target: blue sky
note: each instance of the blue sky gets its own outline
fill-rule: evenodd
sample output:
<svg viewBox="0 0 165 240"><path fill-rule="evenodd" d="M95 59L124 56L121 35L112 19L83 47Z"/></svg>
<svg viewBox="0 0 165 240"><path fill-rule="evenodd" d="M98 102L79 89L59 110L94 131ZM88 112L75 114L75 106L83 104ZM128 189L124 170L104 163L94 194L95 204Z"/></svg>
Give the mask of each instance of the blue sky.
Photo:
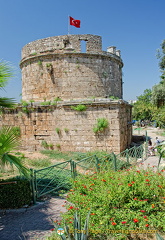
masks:
<svg viewBox="0 0 165 240"><path fill-rule="evenodd" d="M1 90L0 95L15 98L19 102L21 91L21 71L19 68L19 63L21 59L21 50L23 46L32 41L43 38L67 34L68 30L68 14L74 18L81 20L81 29L70 26L71 34L94 34L102 37L103 47L104 51L110 46L115 46L121 50L121 56L124 63L123 74L123 88L125 100L135 100L137 96L141 95L146 88L151 88L160 81L160 73L156 56L156 51L165 37L164 28L165 20L164 16L165 0L101 0L103 1L89 0L78 1L74 0L27 0L0 0L0 59L10 62L14 69L15 75L10 81L8 85L5 89L6 91Z"/></svg>

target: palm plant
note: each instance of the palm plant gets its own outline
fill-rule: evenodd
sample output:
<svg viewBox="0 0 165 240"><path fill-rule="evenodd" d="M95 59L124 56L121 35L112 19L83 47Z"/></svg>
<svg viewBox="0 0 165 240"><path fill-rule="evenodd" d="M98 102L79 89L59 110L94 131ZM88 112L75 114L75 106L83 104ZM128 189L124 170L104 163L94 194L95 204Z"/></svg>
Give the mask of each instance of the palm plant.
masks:
<svg viewBox="0 0 165 240"><path fill-rule="evenodd" d="M18 133L18 129L15 127L7 127L5 126L0 129L0 164L2 167L2 168L6 166L6 165L10 165L11 167L15 166L17 168L27 177L28 175L28 169L23 166L20 159L17 157L9 153L12 151L16 149L19 145L20 141L20 137Z"/></svg>
<svg viewBox="0 0 165 240"><path fill-rule="evenodd" d="M9 153L13 150L19 145L20 140L18 132L18 128L14 127L2 127L0 130L0 164L3 168L6 165L16 166L25 176L28 176L28 171L22 164L20 159ZM7 63L3 61L0 61L0 89L3 89L6 85L7 84L9 79L13 76L13 74L11 66ZM0 97L0 108L7 107L12 107L14 104L14 100L10 98L4 98Z"/></svg>
<svg viewBox="0 0 165 240"><path fill-rule="evenodd" d="M0 63L0 89L4 89L4 88L7 84L9 80L13 75L12 67L6 62L5 62L1 60ZM10 98L0 97L0 107L12 107L14 104L14 99Z"/></svg>

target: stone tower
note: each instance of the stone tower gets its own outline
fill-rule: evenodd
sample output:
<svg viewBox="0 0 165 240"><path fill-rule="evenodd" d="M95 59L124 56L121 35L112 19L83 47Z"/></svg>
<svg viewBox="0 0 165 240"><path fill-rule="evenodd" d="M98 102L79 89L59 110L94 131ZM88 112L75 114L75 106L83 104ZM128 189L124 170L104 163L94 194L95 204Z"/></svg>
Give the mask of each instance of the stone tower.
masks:
<svg viewBox="0 0 165 240"><path fill-rule="evenodd" d="M34 41L24 46L22 50L22 59L20 65L22 72L22 98L24 101L28 101L32 99L36 102L41 102L47 100L52 100L57 97L61 98L63 100L76 99L92 97L105 97L114 96L122 99L122 71L123 63L120 57L120 51L113 47L107 48L107 52L102 50L102 40L100 36L87 34L85 35L68 35L51 37ZM81 50L81 45L84 40L86 47L85 52Z"/></svg>
<svg viewBox="0 0 165 240"><path fill-rule="evenodd" d="M99 150L118 153L124 150L130 145L132 136L131 113L131 106L122 99L122 71L123 63L120 57L120 51L113 47L109 47L106 52L102 50L102 41L100 36L86 34L88 35L69 35L52 37L35 41L30 43L23 47L22 52L22 59L20 65L22 72L22 97L23 103L18 105L15 109L6 109L0 117L0 126L16 126L20 128L22 144L23 149L31 151L36 151L44 149L45 144L52 149L63 151L74 151L83 152ZM102 129L97 132L94 130L97 126L99 120L108 122L106 129ZM85 51L81 51L82 41L86 47ZM108 96L119 97L114 100ZM79 111L82 106L85 111Z"/></svg>

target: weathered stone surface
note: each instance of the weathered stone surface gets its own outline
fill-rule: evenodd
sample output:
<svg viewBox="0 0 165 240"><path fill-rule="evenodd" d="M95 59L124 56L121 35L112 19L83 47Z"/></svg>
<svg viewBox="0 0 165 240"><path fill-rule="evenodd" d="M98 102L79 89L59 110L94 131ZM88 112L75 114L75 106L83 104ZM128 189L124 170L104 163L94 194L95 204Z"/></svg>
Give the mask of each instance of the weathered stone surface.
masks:
<svg viewBox="0 0 165 240"><path fill-rule="evenodd" d="M76 98L100 97L113 96L122 98L122 71L123 63L119 55L117 55L115 50L112 52L108 52L102 51L102 41L100 36L86 34L88 35L69 35L59 36L42 39L32 42L23 47L22 52L22 59L20 65L22 69L22 96L23 100L28 101L32 99L36 101L52 100L56 97L59 97L64 100L68 99L68 100ZM86 43L86 52L81 53L81 42L83 39ZM68 49L68 44L73 47Z"/></svg>
<svg viewBox="0 0 165 240"><path fill-rule="evenodd" d="M22 141L22 146L26 149L32 151L43 149L42 144L43 139L49 144L53 144L54 150L59 148L63 151L81 151L85 152L88 151L101 150L118 153L124 150L131 143L132 128L129 123L131 120L131 114L127 115L127 111L122 111L126 108L131 110L131 106L122 100L118 101L102 101L105 99L101 99L101 101L93 100L93 103L86 104L87 110L83 112L79 112L71 109L71 106L80 104L80 101L73 103L65 102L59 104L50 112L45 112L46 109L52 106L41 106L41 112L38 112L38 107L34 106L34 110L28 114L22 113L15 110L15 114L8 111L0 117L0 125L7 125L20 126ZM109 123L109 127L104 132L97 134L92 131L97 122L97 118L106 118ZM59 133L56 131L58 127ZM123 117L120 118L121 113Z"/></svg>

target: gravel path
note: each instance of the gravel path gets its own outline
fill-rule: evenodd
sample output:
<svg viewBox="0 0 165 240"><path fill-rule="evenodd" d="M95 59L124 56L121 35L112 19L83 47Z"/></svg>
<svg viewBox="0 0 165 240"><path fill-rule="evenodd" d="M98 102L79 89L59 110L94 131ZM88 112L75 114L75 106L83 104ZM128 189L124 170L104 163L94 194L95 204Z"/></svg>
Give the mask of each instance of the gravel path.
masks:
<svg viewBox="0 0 165 240"><path fill-rule="evenodd" d="M7 210L6 212L1 210L0 213L0 240L33 240L44 239L51 234L51 229L54 227L51 219L56 220L60 220L60 213L65 211L67 210L63 207L61 206L65 204L65 199L59 198L52 198L44 203L40 203L32 207L25 209L11 210Z"/></svg>

